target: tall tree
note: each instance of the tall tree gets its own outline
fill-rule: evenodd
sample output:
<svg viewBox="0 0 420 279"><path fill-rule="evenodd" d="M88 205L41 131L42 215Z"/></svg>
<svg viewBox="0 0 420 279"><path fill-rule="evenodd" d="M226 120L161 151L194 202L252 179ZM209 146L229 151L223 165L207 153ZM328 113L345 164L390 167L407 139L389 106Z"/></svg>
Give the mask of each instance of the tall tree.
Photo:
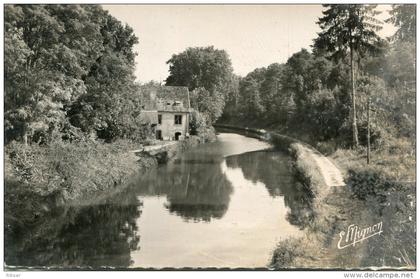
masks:
<svg viewBox="0 0 420 279"><path fill-rule="evenodd" d="M240 104L242 109L243 117L246 121L260 119L260 118L264 112L264 107L261 99L259 89L260 91L260 86L258 80L253 77L252 73L247 75L248 76L241 80L240 84L241 100Z"/></svg>
<svg viewBox="0 0 420 279"><path fill-rule="evenodd" d="M99 28L89 20L90 16L88 11L77 6L69 5L5 5L5 100L6 136L10 139L21 139L26 143L37 133L45 134L59 128L65 121L65 107L81 94L87 92L81 77L86 74L101 48L101 44L95 40L100 37Z"/></svg>
<svg viewBox="0 0 420 279"><path fill-rule="evenodd" d="M217 49L212 46L208 47L200 47L188 48L184 51L178 54L174 54L167 62L170 73L166 80L166 85L187 86L190 91L199 88L203 88L207 91L201 90L196 92L209 92L211 96L202 96L206 98L210 98L221 105L221 111L225 103L219 100L225 100L231 91L233 78L233 70L230 59L226 51ZM212 121L218 120L219 114L216 118L212 118Z"/></svg>
<svg viewBox="0 0 420 279"><path fill-rule="evenodd" d="M25 142L38 141L46 142L56 135L66 138L68 131L78 131L81 127L85 132L96 131L103 134L122 136L133 116L128 114L138 109L127 109L135 106L134 61L135 54L132 49L137 40L131 28L122 24L97 5L5 5L5 132L7 140L21 140Z"/></svg>
<svg viewBox="0 0 420 279"><path fill-rule="evenodd" d="M373 52L377 51L381 41L376 32L381 29L381 22L374 17L381 12L375 11L376 5L348 4L332 4L330 5L323 5L326 9L323 13L324 16L319 19L318 23L322 30L315 39L314 46L317 49L324 50L332 54L333 58L342 58L348 55L350 60L351 98L352 103L351 108L351 117L353 136L353 146L358 147L358 137L356 107L356 79L355 74L357 67L355 60L360 58L367 52Z"/></svg>

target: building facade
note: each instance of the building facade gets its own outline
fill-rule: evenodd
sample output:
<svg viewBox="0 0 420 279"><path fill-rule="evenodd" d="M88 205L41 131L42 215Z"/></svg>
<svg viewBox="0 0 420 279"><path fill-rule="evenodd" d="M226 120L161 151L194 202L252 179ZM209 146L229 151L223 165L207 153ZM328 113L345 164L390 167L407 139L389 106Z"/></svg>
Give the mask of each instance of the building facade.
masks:
<svg viewBox="0 0 420 279"><path fill-rule="evenodd" d="M141 87L142 104L142 110L140 114L145 124L150 125L157 140L182 140L189 136L190 107L189 92L187 87L148 85Z"/></svg>

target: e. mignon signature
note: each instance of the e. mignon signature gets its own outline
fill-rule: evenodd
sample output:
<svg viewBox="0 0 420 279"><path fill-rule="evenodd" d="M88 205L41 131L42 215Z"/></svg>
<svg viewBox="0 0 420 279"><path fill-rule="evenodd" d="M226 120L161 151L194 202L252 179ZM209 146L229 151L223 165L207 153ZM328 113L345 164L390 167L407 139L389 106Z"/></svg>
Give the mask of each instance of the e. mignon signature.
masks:
<svg viewBox="0 0 420 279"><path fill-rule="evenodd" d="M342 249L346 248L350 246L355 246L357 242L358 243L364 241L364 240L376 235L380 235L383 231L383 225L382 221L372 226L370 226L362 229L358 226L354 224L349 225L347 229L347 232L343 231L340 232L339 235L340 238L337 245L338 249Z"/></svg>

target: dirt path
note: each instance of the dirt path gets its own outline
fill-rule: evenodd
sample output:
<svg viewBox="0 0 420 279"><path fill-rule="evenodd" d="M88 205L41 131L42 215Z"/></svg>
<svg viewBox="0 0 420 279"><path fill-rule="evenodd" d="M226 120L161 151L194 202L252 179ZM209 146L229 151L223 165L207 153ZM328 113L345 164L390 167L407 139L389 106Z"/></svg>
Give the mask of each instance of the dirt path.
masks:
<svg viewBox="0 0 420 279"><path fill-rule="evenodd" d="M343 176L340 170L326 157L320 154L315 153L314 151L306 147L302 146L302 148L307 154L309 156L315 161L322 175L327 186L332 187L340 186L344 186L345 184Z"/></svg>

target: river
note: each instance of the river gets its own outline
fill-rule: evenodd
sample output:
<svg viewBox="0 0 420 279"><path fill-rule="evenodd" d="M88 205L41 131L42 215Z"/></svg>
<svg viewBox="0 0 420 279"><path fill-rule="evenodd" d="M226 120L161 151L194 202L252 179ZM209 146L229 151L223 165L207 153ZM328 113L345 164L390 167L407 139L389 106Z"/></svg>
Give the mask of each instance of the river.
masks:
<svg viewBox="0 0 420 279"><path fill-rule="evenodd" d="M220 133L216 142L201 145L186 152L167 164L135 176L123 190L105 199L87 204L62 208L51 214L50 219L39 226L5 244L7 265L70 268L98 268L105 267L128 268L175 268L190 267L249 268L266 267L270 260L271 254L277 243L289 236L298 236L310 215L309 200L306 194L294 180L290 172L288 155L274 149L266 142L232 133Z"/></svg>

